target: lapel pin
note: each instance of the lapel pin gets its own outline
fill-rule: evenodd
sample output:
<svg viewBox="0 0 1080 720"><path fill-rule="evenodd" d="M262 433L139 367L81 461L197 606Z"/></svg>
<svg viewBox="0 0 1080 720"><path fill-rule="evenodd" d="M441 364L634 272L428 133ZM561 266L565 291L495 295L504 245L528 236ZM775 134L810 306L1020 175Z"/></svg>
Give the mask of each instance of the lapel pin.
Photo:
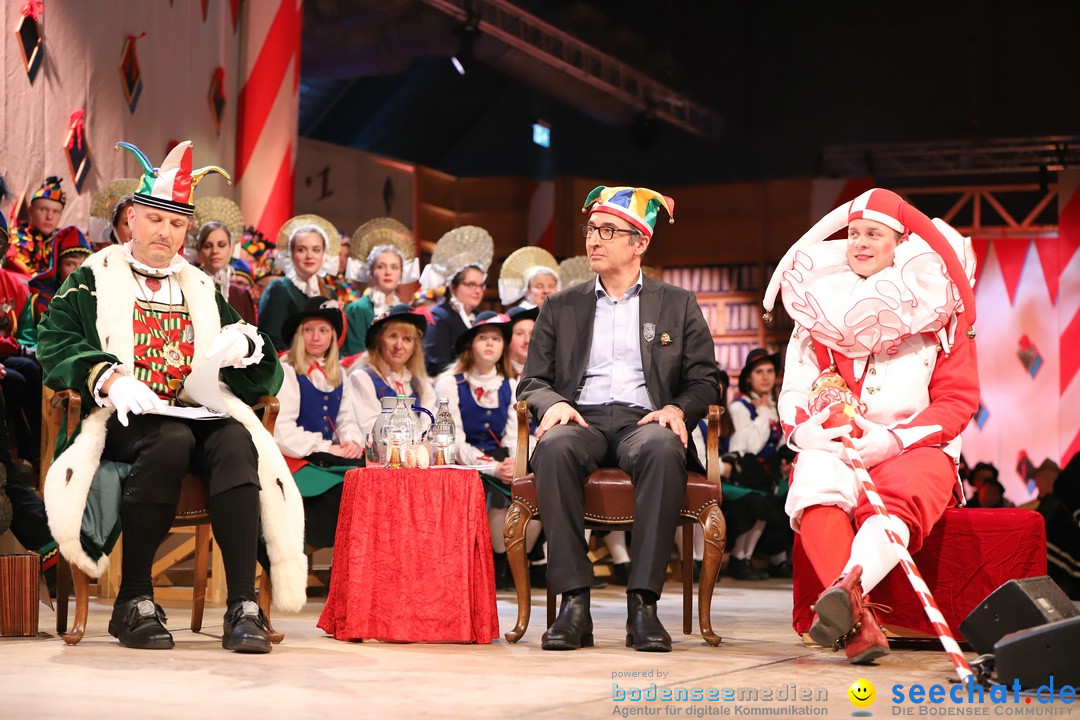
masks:
<svg viewBox="0 0 1080 720"><path fill-rule="evenodd" d="M669 334L665 332L661 334L660 338L660 342L661 346L666 346L671 344L671 339Z"/></svg>

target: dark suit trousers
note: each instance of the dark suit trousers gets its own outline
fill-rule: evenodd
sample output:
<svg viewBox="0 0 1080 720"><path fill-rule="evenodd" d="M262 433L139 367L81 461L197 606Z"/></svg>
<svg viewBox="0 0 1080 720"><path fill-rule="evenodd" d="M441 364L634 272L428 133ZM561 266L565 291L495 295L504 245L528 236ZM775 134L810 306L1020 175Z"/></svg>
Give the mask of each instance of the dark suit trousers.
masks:
<svg viewBox="0 0 1080 720"><path fill-rule="evenodd" d="M643 409L612 405L579 407L579 411L589 425L588 429L573 423L551 428L537 444L532 457L541 516L548 543L548 587L558 593L592 585L593 573L584 538L584 478L598 467L615 465L631 476L635 487L635 509L631 549L632 568L627 591L644 589L661 595L686 482L686 451L673 431L654 422L640 427L636 423L648 412Z"/></svg>

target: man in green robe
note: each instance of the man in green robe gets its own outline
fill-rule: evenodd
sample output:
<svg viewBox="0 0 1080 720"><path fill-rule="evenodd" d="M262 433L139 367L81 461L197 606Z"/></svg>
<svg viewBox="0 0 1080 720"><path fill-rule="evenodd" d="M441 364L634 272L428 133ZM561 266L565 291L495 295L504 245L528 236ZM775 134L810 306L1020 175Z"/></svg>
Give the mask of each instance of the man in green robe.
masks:
<svg viewBox="0 0 1080 720"><path fill-rule="evenodd" d="M171 649L174 640L164 626L164 611L154 603L151 571L154 555L174 521L183 476L193 471L207 481L211 524L225 567L228 596L222 643L227 650L261 653L270 652L267 621L255 602L254 579L260 522L270 558L276 608L295 611L304 603L303 504L281 455L248 404L279 389L283 373L268 339L243 321L216 291L211 279L178 256L193 209L189 196L201 177L217 167L191 171L191 142L182 142L172 150L160 168L154 168L136 147L125 144L141 161L146 172L128 214L133 241L96 252L62 284L39 328L38 353L49 388L75 388L82 394L84 414L70 441L58 440L56 456L45 481L45 499L50 525L65 558L95 577L107 567L108 555L87 547L83 528L88 498L102 459L129 465L120 493L119 516L123 531L122 578L108 630L128 648ZM206 362L218 364L223 385L217 416L197 420L175 415L187 377Z"/></svg>

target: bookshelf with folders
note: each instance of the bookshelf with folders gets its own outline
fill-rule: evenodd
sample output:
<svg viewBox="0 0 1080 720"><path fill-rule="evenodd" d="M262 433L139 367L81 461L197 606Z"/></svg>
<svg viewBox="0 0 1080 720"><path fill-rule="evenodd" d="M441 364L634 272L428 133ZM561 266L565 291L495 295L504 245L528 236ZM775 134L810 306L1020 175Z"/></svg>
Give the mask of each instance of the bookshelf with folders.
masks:
<svg viewBox="0 0 1080 720"><path fill-rule="evenodd" d="M762 319L763 310L761 302L765 286L776 264L748 263L734 263L721 265L699 266L665 267L662 273L662 280L694 292L712 334L718 365L729 373L734 381L749 351L761 346L772 352L783 352L794 326L778 299L773 312L774 319L771 325L766 326Z"/></svg>

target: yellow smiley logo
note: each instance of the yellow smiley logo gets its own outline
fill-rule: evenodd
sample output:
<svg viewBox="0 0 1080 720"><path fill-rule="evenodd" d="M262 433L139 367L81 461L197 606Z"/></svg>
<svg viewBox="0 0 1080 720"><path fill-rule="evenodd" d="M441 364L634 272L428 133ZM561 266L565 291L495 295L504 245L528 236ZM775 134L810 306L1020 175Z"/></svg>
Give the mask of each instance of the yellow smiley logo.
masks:
<svg viewBox="0 0 1080 720"><path fill-rule="evenodd" d="M876 691L874 685L864 678L860 678L851 685L848 690L848 697L853 706L860 708L866 708L873 704L876 697Z"/></svg>

